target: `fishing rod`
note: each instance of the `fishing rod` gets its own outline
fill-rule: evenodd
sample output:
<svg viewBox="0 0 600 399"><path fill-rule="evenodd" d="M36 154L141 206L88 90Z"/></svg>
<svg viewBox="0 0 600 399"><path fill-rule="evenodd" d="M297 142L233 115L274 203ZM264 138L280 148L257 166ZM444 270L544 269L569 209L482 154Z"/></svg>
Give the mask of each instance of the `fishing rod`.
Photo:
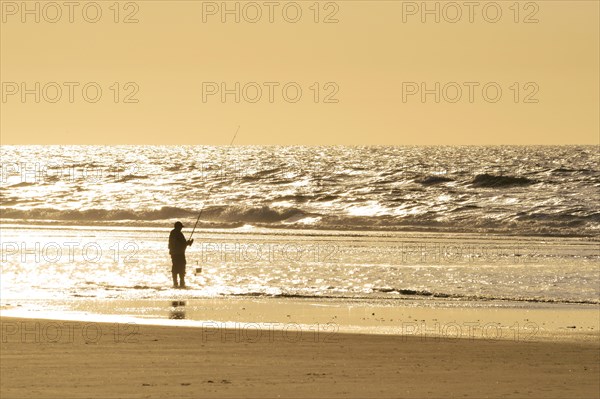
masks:
<svg viewBox="0 0 600 399"><path fill-rule="evenodd" d="M191 240L199 221L204 209L206 202L205 200L202 205L201 209L197 218L195 224L188 240L188 241ZM230 148L238 134L240 128L239 124L237 128L237 129L228 147L229 148ZM209 189L207 194L209 194L212 189L212 186L211 189Z"/></svg>

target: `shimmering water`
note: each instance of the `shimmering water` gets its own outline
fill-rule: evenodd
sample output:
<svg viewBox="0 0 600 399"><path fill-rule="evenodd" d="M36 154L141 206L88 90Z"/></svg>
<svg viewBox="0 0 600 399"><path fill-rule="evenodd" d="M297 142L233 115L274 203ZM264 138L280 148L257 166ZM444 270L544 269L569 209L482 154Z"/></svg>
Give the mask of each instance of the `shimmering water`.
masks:
<svg viewBox="0 0 600 399"><path fill-rule="evenodd" d="M79 225L101 224L169 226L175 217L192 224L200 208L205 206L200 225L207 227L239 227L245 225L263 227L360 230L490 232L514 235L597 236L600 228L600 171L597 148L592 146L536 147L226 147L187 146L173 147L144 146L3 146L0 152L2 163L2 181L0 192L2 218L5 222L32 221Z"/></svg>
<svg viewBox="0 0 600 399"><path fill-rule="evenodd" d="M198 233L193 246L188 249L188 289L184 292L187 298L229 295L258 296L293 296L319 298L452 300L465 304L498 300L530 302L600 303L598 242L577 238L491 237L463 234L279 230L239 228L226 231L203 230ZM15 226L3 226L1 233L3 249L1 288L2 299L66 299L70 298L115 299L166 299L179 294L170 287L170 260L167 249L169 229L153 228L66 227L64 228ZM203 268L196 276L195 268Z"/></svg>
<svg viewBox="0 0 600 399"><path fill-rule="evenodd" d="M174 290L170 288L170 262L166 241L173 221L183 220L188 236L199 210L203 209L195 244L188 251L188 297L231 295L409 299L440 299L468 303L502 300L532 302L599 303L600 290L598 233L600 226L598 149L594 147L294 147L18 146L1 146L2 273L0 283L3 301L14 299L116 298L158 299L173 297ZM200 275L192 275L196 267L203 267Z"/></svg>

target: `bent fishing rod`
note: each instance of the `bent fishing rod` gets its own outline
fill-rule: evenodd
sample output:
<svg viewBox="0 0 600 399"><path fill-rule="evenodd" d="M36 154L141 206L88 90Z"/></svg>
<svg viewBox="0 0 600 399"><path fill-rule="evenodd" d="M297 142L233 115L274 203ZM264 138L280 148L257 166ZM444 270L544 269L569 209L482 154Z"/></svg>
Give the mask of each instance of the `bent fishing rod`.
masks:
<svg viewBox="0 0 600 399"><path fill-rule="evenodd" d="M195 224L188 240L188 241L191 240L199 221L204 209L206 203L206 199L202 205L201 209L197 218ZM228 147L228 151L231 146L236 138L240 128L239 124L237 128L237 129ZM208 195L212 189L212 186L208 191ZM208 200L208 196L207 194L207 198Z"/></svg>

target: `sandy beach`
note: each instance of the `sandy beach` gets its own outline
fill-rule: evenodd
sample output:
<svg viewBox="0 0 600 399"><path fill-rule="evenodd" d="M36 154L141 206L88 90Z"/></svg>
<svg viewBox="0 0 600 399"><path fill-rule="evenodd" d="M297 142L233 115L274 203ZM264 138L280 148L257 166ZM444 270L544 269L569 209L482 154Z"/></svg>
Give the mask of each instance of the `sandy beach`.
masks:
<svg viewBox="0 0 600 399"><path fill-rule="evenodd" d="M188 290L170 288L165 259L165 230L148 228L137 231L114 228L94 229L82 227L2 227L3 242L28 246L90 241L110 255L115 243L139 242L138 261L129 266L108 256L94 262L63 257L53 263L29 254L30 263L21 262L22 253L9 253L3 265L0 338L1 398L155 398L242 397L469 398L600 398L600 315L597 302L597 246L589 239L451 236L414 233L323 233L271 232L203 233L202 239L212 242L266 244L300 243L307 248L334 243L339 258L292 263L286 258L247 259L206 257L196 248L190 254ZM465 253L442 260L404 249L418 242L439 251L438 243L469 248L472 243L491 251ZM192 275L193 264L203 265L201 275Z"/></svg>
<svg viewBox="0 0 600 399"><path fill-rule="evenodd" d="M142 324L112 323L2 317L1 362L2 398L89 398L308 397L505 398L600 398L600 344L597 333L597 319L589 319L590 310L568 312L580 322L587 318L586 333L560 327L561 322L549 322L562 316L559 311L529 310L472 310L467 313L449 313L447 309L411 309L415 317L425 317L427 323L444 314L463 325L476 314L481 323L494 318L508 322L511 317L526 315L540 324L545 319L554 330L536 337L484 339L477 333L469 338L417 334L408 329L402 334L358 334L312 328L306 324L278 324L278 328L264 328L265 324L242 322L225 329L225 324L213 321L195 327ZM266 306L247 300L236 302L221 300L228 305L220 308L222 320L235 318L234 309L248 309L247 320L254 318L253 312ZM297 301L290 303L283 302L282 309L295 315L302 315ZM371 309L378 315L389 316L383 308ZM322 315L335 313L335 309L328 309ZM293 320L308 321L292 316ZM278 311L268 315L275 318Z"/></svg>

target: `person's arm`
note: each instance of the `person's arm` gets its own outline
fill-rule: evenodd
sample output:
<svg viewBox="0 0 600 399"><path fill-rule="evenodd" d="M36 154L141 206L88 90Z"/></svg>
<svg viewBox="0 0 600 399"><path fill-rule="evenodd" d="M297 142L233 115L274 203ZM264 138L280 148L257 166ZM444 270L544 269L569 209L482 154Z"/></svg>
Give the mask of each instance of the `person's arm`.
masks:
<svg viewBox="0 0 600 399"><path fill-rule="evenodd" d="M180 233L179 240L183 248L186 248L187 246L191 246L193 242L193 239L187 240L186 240L184 235L181 231Z"/></svg>
<svg viewBox="0 0 600 399"><path fill-rule="evenodd" d="M186 246L191 246L193 242L193 238L192 240L186 240L184 235L181 231L179 234L178 240L183 249L184 248L188 247Z"/></svg>

